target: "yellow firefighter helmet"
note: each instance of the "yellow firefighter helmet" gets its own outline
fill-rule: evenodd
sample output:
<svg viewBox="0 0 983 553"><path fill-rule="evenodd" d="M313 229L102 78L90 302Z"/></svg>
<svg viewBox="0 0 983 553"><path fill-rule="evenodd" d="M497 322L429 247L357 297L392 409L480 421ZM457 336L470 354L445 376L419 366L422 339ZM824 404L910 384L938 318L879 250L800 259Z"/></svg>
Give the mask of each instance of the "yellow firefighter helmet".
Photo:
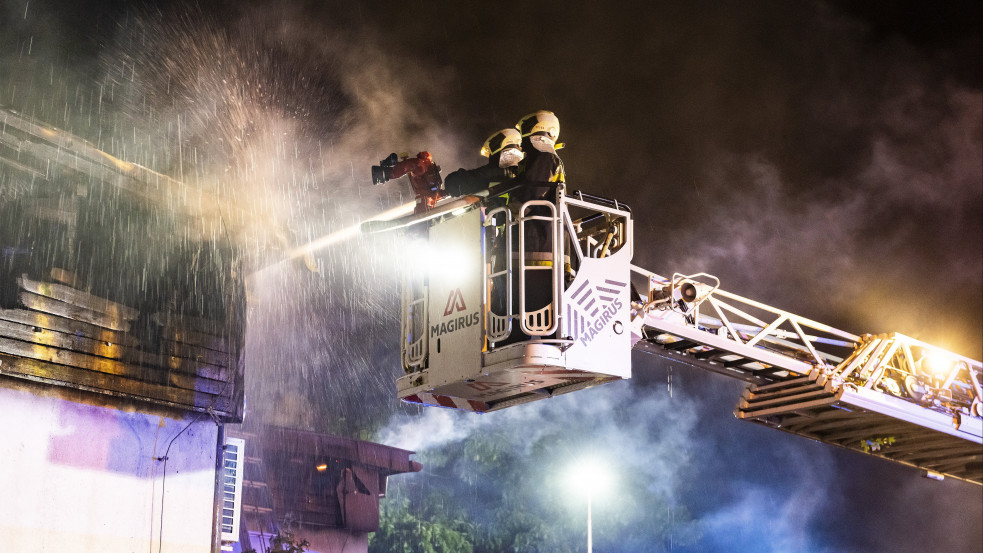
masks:
<svg viewBox="0 0 983 553"><path fill-rule="evenodd" d="M559 120L552 112L544 110L540 110L523 117L517 124L515 128L520 132L522 137L526 137L538 132L545 132L554 142L558 139L560 128Z"/></svg>
<svg viewBox="0 0 983 553"><path fill-rule="evenodd" d="M519 132L512 128L507 128L496 132L487 139L481 147L480 154L485 157L489 157L497 153L510 146L521 147L521 136Z"/></svg>

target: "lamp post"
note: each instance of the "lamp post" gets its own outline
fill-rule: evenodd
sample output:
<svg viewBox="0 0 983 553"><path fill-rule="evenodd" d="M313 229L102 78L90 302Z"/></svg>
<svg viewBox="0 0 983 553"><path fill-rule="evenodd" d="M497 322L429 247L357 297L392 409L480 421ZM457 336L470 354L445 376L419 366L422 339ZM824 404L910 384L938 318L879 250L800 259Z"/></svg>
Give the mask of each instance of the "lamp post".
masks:
<svg viewBox="0 0 983 553"><path fill-rule="evenodd" d="M587 553L592 553L592 514L591 512L592 494L591 490L588 490L587 501Z"/></svg>
<svg viewBox="0 0 983 553"><path fill-rule="evenodd" d="M609 486L609 479L607 474L601 467L600 463L590 462L584 462L572 468L569 475L569 479L572 486L582 493L586 494L587 498L587 553L592 553L592 502L595 494L603 491Z"/></svg>

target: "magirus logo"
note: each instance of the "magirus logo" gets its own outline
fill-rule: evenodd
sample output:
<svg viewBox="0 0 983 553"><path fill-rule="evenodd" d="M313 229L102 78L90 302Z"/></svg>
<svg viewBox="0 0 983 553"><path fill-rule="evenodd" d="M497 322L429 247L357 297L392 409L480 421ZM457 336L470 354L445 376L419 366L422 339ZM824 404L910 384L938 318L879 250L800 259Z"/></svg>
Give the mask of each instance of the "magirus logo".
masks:
<svg viewBox="0 0 983 553"><path fill-rule="evenodd" d="M460 288L451 291L446 304L444 314L445 319L438 324L431 325L430 330L430 337L435 338L451 332L465 328L471 327L480 323L480 313L477 311L447 320L445 318L461 312L468 311Z"/></svg>
<svg viewBox="0 0 983 553"><path fill-rule="evenodd" d="M445 317L450 315L455 312L465 311L467 309L464 300L460 287L450 293L445 309L444 314Z"/></svg>
<svg viewBox="0 0 983 553"><path fill-rule="evenodd" d="M567 311L568 329L572 337L585 346L591 342L617 314L624 306L619 297L628 283L607 279L594 287L589 278L570 295L571 302L567 302Z"/></svg>

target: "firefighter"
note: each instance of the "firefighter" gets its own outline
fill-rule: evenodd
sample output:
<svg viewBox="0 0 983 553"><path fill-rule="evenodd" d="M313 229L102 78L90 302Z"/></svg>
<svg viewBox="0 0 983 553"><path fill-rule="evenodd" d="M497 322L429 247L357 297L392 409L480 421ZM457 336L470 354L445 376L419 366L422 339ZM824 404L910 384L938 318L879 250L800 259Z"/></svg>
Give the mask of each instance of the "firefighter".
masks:
<svg viewBox="0 0 983 553"><path fill-rule="evenodd" d="M556 201L556 185L565 181L563 164L556 152L559 127L558 118L551 111L541 110L527 115L517 123L516 128L522 137L522 148L525 156L518 168L518 175L513 182L519 187L510 194L509 204L514 207L516 215L528 217L549 217L552 211L542 206L534 206L522 213L517 212L523 203L534 200ZM527 266L553 266L553 229L549 222L544 220L527 220L522 223L524 236L524 258ZM554 301L549 271L531 270L525 274L525 309L527 313L539 311ZM507 343L523 338L514 330ZM514 278L512 286L519 287L519 278ZM520 297L517 287L512 297ZM513 245L518 250L518 241Z"/></svg>
<svg viewBox="0 0 983 553"><path fill-rule="evenodd" d="M559 135L560 125L557 117L551 111L541 110L525 116L517 123L516 128L520 133L522 138L522 149L525 154L523 162L519 164L517 181L526 184L526 188L535 188L539 186L565 182L563 163L555 151L559 147L556 142ZM534 191L526 195L538 196Z"/></svg>
<svg viewBox="0 0 983 553"><path fill-rule="evenodd" d="M521 147L522 138L519 132L513 128L507 128L496 132L487 138L481 148L479 153L488 159L488 164L473 170L460 169L449 175L445 183L447 192L452 196L481 195L489 194L489 189L500 184L512 181L516 175L516 168L524 156ZM505 227L499 227L490 232L488 240L490 271L497 272L504 268L505 258L498 254ZM497 314L506 314L506 291L500 287L491 286L490 293L492 300L492 311ZM489 209L505 201L501 196L486 204Z"/></svg>
<svg viewBox="0 0 983 553"><path fill-rule="evenodd" d="M491 187L513 179L516 175L516 167L524 156L521 146L522 139L519 132L511 127L496 132L485 141L480 150L480 154L489 159L487 164L475 169L460 169L448 175L445 181L445 189L449 195L454 197L483 194Z"/></svg>
<svg viewBox="0 0 983 553"><path fill-rule="evenodd" d="M565 182L565 175L562 161L556 153L556 141L559 135L559 121L551 111L541 110L525 116L517 123L516 128L522 136L522 148L525 156L518 168L518 175L514 182L520 187L510 195L510 204L517 207L525 202L533 200L547 200L555 203L556 193L556 184ZM527 226L527 251L538 252L547 252L551 250L550 231L547 223L540 221L531 221ZM541 207L532 207L526 215L548 216L550 211Z"/></svg>

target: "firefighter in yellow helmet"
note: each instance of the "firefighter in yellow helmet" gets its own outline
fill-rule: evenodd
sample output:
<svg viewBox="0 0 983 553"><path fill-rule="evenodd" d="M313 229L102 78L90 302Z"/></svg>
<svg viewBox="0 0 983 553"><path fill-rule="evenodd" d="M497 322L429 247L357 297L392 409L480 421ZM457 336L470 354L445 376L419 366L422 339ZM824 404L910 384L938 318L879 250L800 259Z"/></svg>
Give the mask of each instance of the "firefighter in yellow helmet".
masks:
<svg viewBox="0 0 983 553"><path fill-rule="evenodd" d="M559 120L552 111L540 110L522 117L515 127L522 137L522 149L525 155L523 161L519 164L517 177L512 182L519 187L510 194L509 203L517 207L522 203L534 200L545 200L556 202L556 184L566 182L563 164L556 151L560 128ZM529 225L531 244L540 251L547 251L549 242L544 232L537 232L539 225L534 223ZM542 207L534 207L527 215L545 216L550 214Z"/></svg>
<svg viewBox="0 0 983 553"><path fill-rule="evenodd" d="M445 180L445 189L449 195L456 196L475 195L485 193L491 187L497 184L511 180L516 176L516 167L523 158L520 133L516 129L508 128L494 133L485 141L480 150L480 154L488 159L488 164L471 170L460 169L447 176Z"/></svg>
<svg viewBox="0 0 983 553"><path fill-rule="evenodd" d="M520 132L522 139L522 149L525 154L525 158L519 167L519 181L532 184L537 183L556 183L565 181L563 164L556 152L560 128L559 120L551 111L540 110L524 116L517 124L516 129Z"/></svg>
<svg viewBox="0 0 983 553"><path fill-rule="evenodd" d="M524 244L524 258L527 265L553 264L553 231L549 222L538 218L550 216L550 210L542 206L533 206L521 212L517 211L523 203L533 200L556 201L557 184L565 181L563 164L556 151L560 127L557 116L550 111L540 110L523 117L515 126L522 138L522 149L525 155L518 168L518 175L513 183L519 187L510 194L509 203L516 215L526 218L534 217L523 222ZM519 294L517 290L513 292L513 298L525 297L525 312L537 312L553 301L550 280L550 273L546 271L531 271L525 275L525 294ZM520 339L519 332L512 332L509 341ZM519 279L514 279L513 283L517 286ZM517 241L513 247L519 248Z"/></svg>
<svg viewBox="0 0 983 553"><path fill-rule="evenodd" d="M556 201L556 184L565 182L565 175L562 161L556 153L560 127L557 117L551 111L541 110L525 116L517 123L516 128L521 136L524 158L517 168L517 175L513 183L519 187L510 196L510 204L515 205L532 200L543 200ZM533 208L539 212L544 208Z"/></svg>

